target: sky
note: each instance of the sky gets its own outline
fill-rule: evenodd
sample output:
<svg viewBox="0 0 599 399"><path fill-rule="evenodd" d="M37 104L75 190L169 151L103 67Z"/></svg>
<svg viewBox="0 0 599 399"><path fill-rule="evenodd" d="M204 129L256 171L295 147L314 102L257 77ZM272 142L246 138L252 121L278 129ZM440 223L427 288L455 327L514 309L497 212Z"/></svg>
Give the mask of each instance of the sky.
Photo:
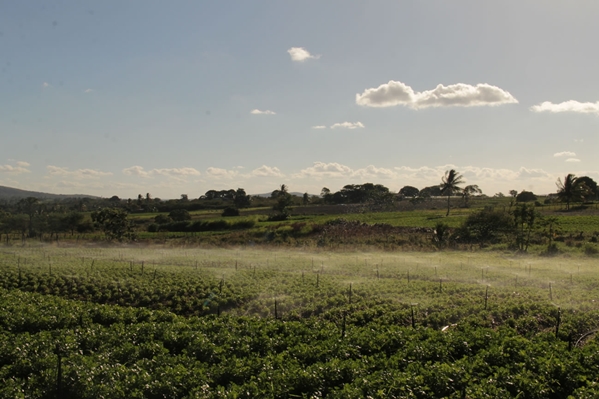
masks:
<svg viewBox="0 0 599 399"><path fill-rule="evenodd" d="M0 2L0 185L43 192L129 198L148 193L157 198L198 197L209 190L244 188L250 194L268 193L286 183L290 191L318 194L324 186L335 192L347 184L380 183L395 191L408 184L420 188L441 183L445 170L456 169L468 184L476 184L488 195L526 190L541 194L555 192L557 179L571 173L599 180L599 23L598 0L457 0L351 1L342 0L254 1L25 1Z"/></svg>

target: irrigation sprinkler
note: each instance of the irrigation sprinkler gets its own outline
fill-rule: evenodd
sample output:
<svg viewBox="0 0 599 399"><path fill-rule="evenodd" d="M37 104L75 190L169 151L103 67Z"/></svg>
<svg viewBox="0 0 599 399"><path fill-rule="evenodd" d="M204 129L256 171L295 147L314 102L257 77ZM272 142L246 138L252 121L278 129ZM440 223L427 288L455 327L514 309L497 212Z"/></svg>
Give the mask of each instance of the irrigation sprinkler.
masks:
<svg viewBox="0 0 599 399"><path fill-rule="evenodd" d="M376 272L377 278L378 279L380 279L380 275L378 267L377 268Z"/></svg>
<svg viewBox="0 0 599 399"><path fill-rule="evenodd" d="M145 262L143 261L142 260L141 267L141 273L143 276L144 272L144 266ZM93 263L92 264L93 266Z"/></svg>
<svg viewBox="0 0 599 399"><path fill-rule="evenodd" d="M409 285L410 282L410 273L408 269L407 274L407 281Z"/></svg>
<svg viewBox="0 0 599 399"><path fill-rule="evenodd" d="M414 330L416 328L414 312L414 304L411 304L411 325Z"/></svg>
<svg viewBox="0 0 599 399"><path fill-rule="evenodd" d="M552 284L550 281L549 286L549 296L551 301L553 300L552 295Z"/></svg>
<svg viewBox="0 0 599 399"><path fill-rule="evenodd" d="M342 327L341 338L344 338L346 329L346 312L343 312Z"/></svg>
<svg viewBox="0 0 599 399"><path fill-rule="evenodd" d="M154 269L153 278L153 282L156 278L156 275L157 269Z"/></svg>
<svg viewBox="0 0 599 399"><path fill-rule="evenodd" d="M555 337L558 338L559 329L561 321L561 309L559 306L558 309L556 324L555 333Z"/></svg>
<svg viewBox="0 0 599 399"><path fill-rule="evenodd" d="M58 343L57 343L55 348L55 352L57 356L57 368L56 385L56 389L57 397L61 397L62 391L62 354L61 349Z"/></svg>
<svg viewBox="0 0 599 399"><path fill-rule="evenodd" d="M275 297L274 300L274 311L275 319L278 319L278 314L277 301Z"/></svg>
<svg viewBox="0 0 599 399"><path fill-rule="evenodd" d="M489 286L487 284L485 294L485 298L484 309L487 310L488 298L488 290Z"/></svg>
<svg viewBox="0 0 599 399"><path fill-rule="evenodd" d="M319 285L319 278L320 274L317 273L316 286L318 289Z"/></svg>
<svg viewBox="0 0 599 399"><path fill-rule="evenodd" d="M437 276L437 266L434 267L435 271L435 276Z"/></svg>
<svg viewBox="0 0 599 399"><path fill-rule="evenodd" d="M349 288L348 297L348 301L351 306L352 302L352 283L350 283Z"/></svg>

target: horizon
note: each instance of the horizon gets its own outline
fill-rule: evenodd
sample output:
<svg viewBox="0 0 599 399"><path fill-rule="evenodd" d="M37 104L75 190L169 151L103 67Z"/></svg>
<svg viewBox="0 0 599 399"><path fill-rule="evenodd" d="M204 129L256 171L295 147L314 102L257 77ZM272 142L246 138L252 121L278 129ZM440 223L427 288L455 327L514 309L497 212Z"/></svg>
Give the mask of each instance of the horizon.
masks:
<svg viewBox="0 0 599 399"><path fill-rule="evenodd" d="M511 190L554 193L557 179L571 173L599 181L599 81L596 76L599 57L593 50L598 32L599 3L528 0L493 3L459 0L452 2L382 2L375 4L349 4L340 0L285 3L271 1L220 3L183 2L175 4L134 1L126 3L108 2L9 3L0 15L0 102L0 126L4 143L0 151L0 185L48 193L78 192L90 196L132 198L147 192L158 198L198 197L211 189L245 188L246 192L268 193L285 183L292 192L319 193L324 186L335 192L347 184L380 183L395 192L407 185L421 188L439 184L446 170L453 169L464 176L465 184L477 184L488 197Z"/></svg>

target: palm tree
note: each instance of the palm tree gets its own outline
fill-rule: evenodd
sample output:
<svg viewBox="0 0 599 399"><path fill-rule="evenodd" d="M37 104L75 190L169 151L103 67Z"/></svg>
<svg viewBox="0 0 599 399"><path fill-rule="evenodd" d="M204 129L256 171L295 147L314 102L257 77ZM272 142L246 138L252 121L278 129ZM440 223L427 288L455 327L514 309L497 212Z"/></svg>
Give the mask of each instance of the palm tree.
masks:
<svg viewBox="0 0 599 399"><path fill-rule="evenodd" d="M478 185L469 185L465 187L464 188L462 192L462 196L465 202L465 206L468 207L469 205L469 199L471 195L476 194L482 194L482 190L480 189Z"/></svg>
<svg viewBox="0 0 599 399"><path fill-rule="evenodd" d="M451 195L461 192L462 188L457 185L465 183L462 176L452 169L447 171L442 179L442 183L440 186L442 195L447 195L447 212L446 216L448 216L450 211L450 199Z"/></svg>
<svg viewBox="0 0 599 399"><path fill-rule="evenodd" d="M588 193L588 189L584 182L579 180L574 174L568 174L564 179L563 183L560 177L556 183L558 189L557 193L558 199L562 202L566 202L567 210L569 210L570 202L582 202Z"/></svg>

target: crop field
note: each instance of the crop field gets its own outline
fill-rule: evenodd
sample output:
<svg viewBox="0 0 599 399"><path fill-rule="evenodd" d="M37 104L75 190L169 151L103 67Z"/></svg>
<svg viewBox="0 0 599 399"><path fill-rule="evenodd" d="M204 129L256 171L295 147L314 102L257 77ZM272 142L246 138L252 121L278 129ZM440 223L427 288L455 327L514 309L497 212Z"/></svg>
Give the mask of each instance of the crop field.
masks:
<svg viewBox="0 0 599 399"><path fill-rule="evenodd" d="M499 252L345 252L292 250L171 248L155 246L71 247L25 245L0 249L0 398L242 398L261 397L284 398L389 398L466 398L501 397L535 398L596 397L599 393L599 346L593 335L599 324L599 263L598 258L517 256Z"/></svg>

